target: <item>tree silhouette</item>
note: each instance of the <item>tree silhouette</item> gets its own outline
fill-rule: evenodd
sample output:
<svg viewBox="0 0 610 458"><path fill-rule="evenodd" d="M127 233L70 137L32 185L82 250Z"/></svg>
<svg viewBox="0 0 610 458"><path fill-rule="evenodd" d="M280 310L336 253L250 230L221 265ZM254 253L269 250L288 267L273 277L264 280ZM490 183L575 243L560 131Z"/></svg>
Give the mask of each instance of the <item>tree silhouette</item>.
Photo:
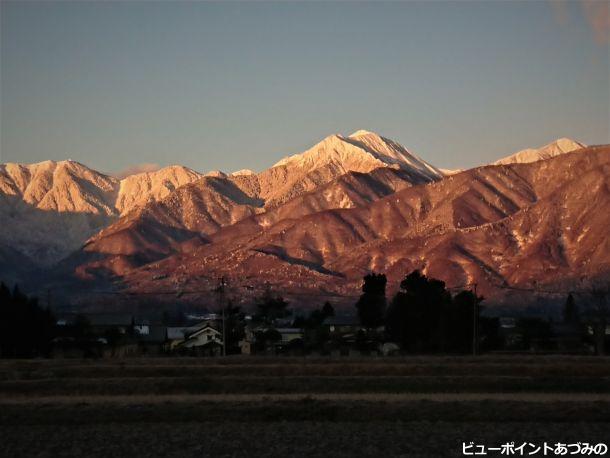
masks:
<svg viewBox="0 0 610 458"><path fill-rule="evenodd" d="M320 327L323 323L326 318L334 316L334 309L330 303L327 301L321 309L315 309L311 311L307 317L300 315L296 317L292 324L293 327L305 329L314 329Z"/></svg>
<svg viewBox="0 0 610 458"><path fill-rule="evenodd" d="M258 352L262 352L267 350L271 348L276 343L281 341L282 336L277 330L273 328L263 330L259 330L255 332L255 350Z"/></svg>
<svg viewBox="0 0 610 458"><path fill-rule="evenodd" d="M225 324L226 344L227 354L240 353L239 345L239 341L243 339L245 334L245 315L239 306L234 306L230 300L225 311Z"/></svg>
<svg viewBox="0 0 610 458"><path fill-rule="evenodd" d="M522 317L517 320L516 329L520 331L523 337L522 345L524 349L531 349L533 345L539 345L545 347L549 347L551 344L550 340L552 336L552 331L550 323L542 318L534 317Z"/></svg>
<svg viewBox="0 0 610 458"><path fill-rule="evenodd" d="M78 314L75 318L73 323L68 327L68 332L69 336L80 342L90 340L93 336L93 330L90 322L88 318L84 315Z"/></svg>
<svg viewBox="0 0 610 458"><path fill-rule="evenodd" d="M322 314L323 314L325 318L335 316L335 311L332 305L327 300L324 305L322 309Z"/></svg>
<svg viewBox="0 0 610 458"><path fill-rule="evenodd" d="M39 356L48 356L51 348L51 341L55 335L55 319L53 315L48 309L44 309L39 306L36 298L29 298L21 292L16 284L11 294L9 289L4 283L0 283L0 357L9 357L25 358Z"/></svg>
<svg viewBox="0 0 610 458"><path fill-rule="evenodd" d="M477 301L482 302L482 297L476 297L473 291L466 290L458 293L452 298L452 303L447 315L446 323L449 323L445 330L447 338L447 349L453 352L460 352L465 353L473 350L473 338L475 315L477 307Z"/></svg>
<svg viewBox="0 0 610 458"><path fill-rule="evenodd" d="M357 309L361 325L369 329L375 328L381 326L384 321L384 317L387 303L385 294L387 279L384 274L375 274L374 272L365 276L362 288L363 293L355 305Z"/></svg>
<svg viewBox="0 0 610 458"><path fill-rule="evenodd" d="M575 302L573 295L570 293L567 298L563 310L563 319L564 323L569 324L576 324L580 322L580 318L578 308Z"/></svg>
<svg viewBox="0 0 610 458"><path fill-rule="evenodd" d="M311 311L307 317L301 316L297 316L293 322L292 327L303 329L303 340L306 349L313 350L321 350L328 339L329 335L328 330L324 328L323 324L325 319L334 315L334 309L329 302L325 302L324 306L320 309L315 309Z"/></svg>
<svg viewBox="0 0 610 458"><path fill-rule="evenodd" d="M417 269L404 278L400 285L400 290L393 299L386 315L386 331L393 340L402 344L405 349L419 352L441 350L445 349L447 329L453 325L449 319L451 308L451 294L446 290L444 282L436 279L429 279Z"/></svg>
<svg viewBox="0 0 610 458"><path fill-rule="evenodd" d="M256 300L255 304L257 311L253 318L255 322L269 325L273 325L276 320L287 317L290 313L287 307L290 304L282 298L284 297L274 295L269 287L267 287L264 294Z"/></svg>

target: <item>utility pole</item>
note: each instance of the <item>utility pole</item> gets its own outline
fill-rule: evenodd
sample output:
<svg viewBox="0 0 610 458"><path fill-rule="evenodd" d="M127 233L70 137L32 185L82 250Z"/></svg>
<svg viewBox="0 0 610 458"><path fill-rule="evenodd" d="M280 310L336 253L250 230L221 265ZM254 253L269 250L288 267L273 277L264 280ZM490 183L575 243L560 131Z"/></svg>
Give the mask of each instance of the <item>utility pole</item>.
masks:
<svg viewBox="0 0 610 458"><path fill-rule="evenodd" d="M596 347L596 351L598 355L603 356L605 355L605 340L607 321L606 297L608 293L608 288L598 287L596 288L592 288L591 293L594 299L597 299L597 305L594 305L594 319L593 330Z"/></svg>
<svg viewBox="0 0 610 458"><path fill-rule="evenodd" d="M225 287L227 283L224 276L219 279L219 284L216 290L218 294L218 301L221 308L222 318L222 355L226 357L226 336L225 313Z"/></svg>
<svg viewBox="0 0 610 458"><path fill-rule="evenodd" d="M473 319L472 348L473 356L476 356L478 353L478 319L479 311L478 302L477 287L477 283L474 283L473 288L474 292L473 313Z"/></svg>

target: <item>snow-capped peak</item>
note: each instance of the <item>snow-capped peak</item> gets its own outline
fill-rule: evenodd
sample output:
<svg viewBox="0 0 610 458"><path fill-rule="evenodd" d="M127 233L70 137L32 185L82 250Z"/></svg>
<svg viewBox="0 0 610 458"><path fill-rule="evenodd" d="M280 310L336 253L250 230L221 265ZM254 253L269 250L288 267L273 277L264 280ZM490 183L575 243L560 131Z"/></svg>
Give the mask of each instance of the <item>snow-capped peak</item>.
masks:
<svg viewBox="0 0 610 458"><path fill-rule="evenodd" d="M516 163L529 163L551 158L556 156L574 151L587 146L570 138L562 137L539 148L530 148L522 150L494 162L493 165L500 165Z"/></svg>
<svg viewBox="0 0 610 458"><path fill-rule="evenodd" d="M328 136L305 152L285 158L276 163L273 167L288 166L306 170L312 170L329 164L333 164L342 168L345 172L349 171L368 172L379 167L393 167L417 172L433 179L439 178L443 175L439 170L422 160L398 143L366 130L359 130L347 137L337 134Z"/></svg>
<svg viewBox="0 0 610 458"><path fill-rule="evenodd" d="M249 169L240 169L242 170L235 171L230 174L232 176L244 176L255 175L255 172Z"/></svg>
<svg viewBox="0 0 610 458"><path fill-rule="evenodd" d="M226 178L227 176L227 174L219 170L214 170L205 174L204 176L208 177L221 178Z"/></svg>
<svg viewBox="0 0 610 458"><path fill-rule="evenodd" d="M367 130L361 129L359 130L358 130L349 135L350 138L361 137L361 136L372 135L379 135Z"/></svg>

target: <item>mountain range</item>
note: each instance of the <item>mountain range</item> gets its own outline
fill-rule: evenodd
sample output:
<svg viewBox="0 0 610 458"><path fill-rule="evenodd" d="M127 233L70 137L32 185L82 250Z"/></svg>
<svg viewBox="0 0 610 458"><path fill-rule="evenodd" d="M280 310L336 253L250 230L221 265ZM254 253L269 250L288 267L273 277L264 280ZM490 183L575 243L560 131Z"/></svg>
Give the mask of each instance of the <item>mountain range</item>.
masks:
<svg viewBox="0 0 610 458"><path fill-rule="evenodd" d="M182 185L198 179L201 175L185 167L173 166L156 172L133 175L120 180L93 170L80 163L68 160L59 162L49 161L33 164L21 164L9 163L0 165L0 215L3 221L0 231L0 247L12 247L33 262L42 266L51 266L80 247L85 240L123 215L150 201L163 198Z"/></svg>
<svg viewBox="0 0 610 458"><path fill-rule="evenodd" d="M350 135L330 135L303 153L284 158L259 174L246 169L231 173L217 172L202 174L179 165L117 179L72 161L0 165L0 248L0 276L22 280L35 271L54 282L68 280L84 285L99 284L133 293L175 292L189 300L204 300L220 275L230 279L235 296L246 301L268 282L297 301L322 295L339 301L357 293L362 276L373 270L387 273L390 289L395 288L403 275L416 268L446 281L451 287L476 284L487 297L508 298L512 288L603 276L610 274L610 247L606 235L610 219L610 146L589 147L565 137L542 147L520 151L490 165L462 171L446 171L433 166L394 141L363 129Z"/></svg>

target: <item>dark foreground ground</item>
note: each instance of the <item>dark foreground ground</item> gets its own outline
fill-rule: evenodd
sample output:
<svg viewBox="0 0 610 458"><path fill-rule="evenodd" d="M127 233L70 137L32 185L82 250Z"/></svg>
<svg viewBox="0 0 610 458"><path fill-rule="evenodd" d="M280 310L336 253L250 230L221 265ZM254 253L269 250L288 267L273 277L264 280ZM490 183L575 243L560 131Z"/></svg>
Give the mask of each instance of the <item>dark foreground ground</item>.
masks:
<svg viewBox="0 0 610 458"><path fill-rule="evenodd" d="M95 361L0 361L0 457L41 456L114 457L301 456L318 457L335 456L461 456L462 441L496 447L504 443L610 442L610 358L531 357L441 357L355 360L255 358L200 359L138 359Z"/></svg>

